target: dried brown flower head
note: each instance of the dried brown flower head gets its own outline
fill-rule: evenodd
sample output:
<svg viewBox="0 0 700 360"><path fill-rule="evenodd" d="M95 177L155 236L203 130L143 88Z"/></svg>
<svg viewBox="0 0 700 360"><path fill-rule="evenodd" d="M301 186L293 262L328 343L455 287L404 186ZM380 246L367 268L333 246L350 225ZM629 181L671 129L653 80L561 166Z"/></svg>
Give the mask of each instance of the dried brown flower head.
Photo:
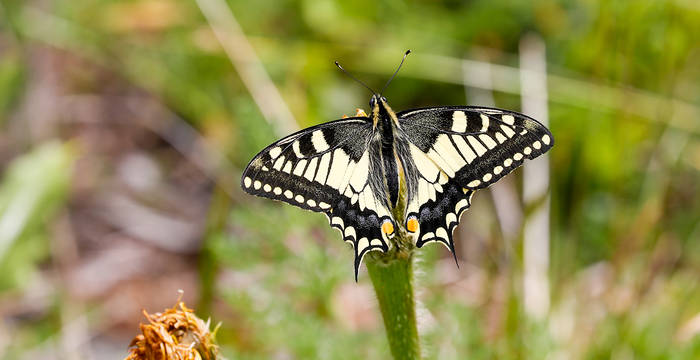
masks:
<svg viewBox="0 0 700 360"><path fill-rule="evenodd" d="M192 309L188 309L183 302L179 301L173 308L167 310L163 313L148 314L144 309L143 313L150 323L140 325L142 333L134 338L130 345L130 353L125 360L216 360L218 348L214 343L214 337L216 330L209 332L209 321L205 322L194 314Z"/></svg>

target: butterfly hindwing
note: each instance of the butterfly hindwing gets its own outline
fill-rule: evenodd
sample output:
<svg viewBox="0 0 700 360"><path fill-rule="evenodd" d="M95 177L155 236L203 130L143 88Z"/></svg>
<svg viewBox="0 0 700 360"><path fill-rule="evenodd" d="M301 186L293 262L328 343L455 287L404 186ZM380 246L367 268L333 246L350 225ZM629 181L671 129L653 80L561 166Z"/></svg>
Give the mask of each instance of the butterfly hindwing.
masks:
<svg viewBox="0 0 700 360"><path fill-rule="evenodd" d="M417 218L419 225L419 229L416 233L416 246L420 248L428 242L435 241L445 245L448 249L454 253L453 231L457 226L462 213L468 209L471 205L472 196L475 191L461 187L453 181L447 181L449 182L441 186L441 192L436 190L434 198L430 198L416 207L418 209L417 213L413 213Z"/></svg>
<svg viewBox="0 0 700 360"><path fill-rule="evenodd" d="M282 201L308 210L326 213L331 225L342 233L343 240L352 243L355 250L355 272L356 276L362 258L368 251L377 250L388 251L388 239L381 230L383 222L392 221L385 198L376 194L383 194L381 172L378 168L378 147L372 145L374 131L370 120L364 116L334 121L300 131L275 142L255 156L243 173L241 185L244 190L250 194Z"/></svg>
<svg viewBox="0 0 700 360"><path fill-rule="evenodd" d="M474 191L489 186L522 164L525 159L533 159L547 151L553 144L553 138L550 132L537 121L522 114L499 109L479 107L438 107L404 111L397 113L405 145L397 148L406 169L407 201L406 218L416 217L420 226L415 235L418 248L430 241L439 241L453 250L452 232L458 223L461 213L468 208Z"/></svg>
<svg viewBox="0 0 700 360"><path fill-rule="evenodd" d="M405 136L397 142L402 146L397 146L405 173L407 204L405 212L406 224L406 229L414 235L416 246L420 248L426 243L435 241L444 245L454 253L454 245L452 237L453 230L458 224L461 214L471 206L471 198L475 190L464 188L455 177L451 177L425 153L412 143ZM415 220L413 229L410 222Z"/></svg>
<svg viewBox="0 0 700 360"><path fill-rule="evenodd" d="M386 214L382 216L375 211L368 208L360 209L359 201L354 203L346 197L339 200L336 204L331 212L326 213L331 226L341 232L344 241L352 242L354 251L354 265L355 279L357 280L358 273L361 262L365 254L370 251L379 250L385 252L389 250L388 242L381 230L382 226L385 221L391 221L391 218Z"/></svg>

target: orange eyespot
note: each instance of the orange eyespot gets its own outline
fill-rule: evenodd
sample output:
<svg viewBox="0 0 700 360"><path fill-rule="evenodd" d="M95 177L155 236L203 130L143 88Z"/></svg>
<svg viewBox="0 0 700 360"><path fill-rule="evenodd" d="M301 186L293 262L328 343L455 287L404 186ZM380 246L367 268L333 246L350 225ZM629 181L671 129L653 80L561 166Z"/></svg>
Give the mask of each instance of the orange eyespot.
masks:
<svg viewBox="0 0 700 360"><path fill-rule="evenodd" d="M383 232L388 235L390 235L394 233L394 227L392 222L388 220L384 222L381 227Z"/></svg>
<svg viewBox="0 0 700 360"><path fill-rule="evenodd" d="M419 226L418 220L414 217L410 217L412 218L409 218L406 224L406 227L407 231L412 232L412 233L417 231L418 229L418 224Z"/></svg>

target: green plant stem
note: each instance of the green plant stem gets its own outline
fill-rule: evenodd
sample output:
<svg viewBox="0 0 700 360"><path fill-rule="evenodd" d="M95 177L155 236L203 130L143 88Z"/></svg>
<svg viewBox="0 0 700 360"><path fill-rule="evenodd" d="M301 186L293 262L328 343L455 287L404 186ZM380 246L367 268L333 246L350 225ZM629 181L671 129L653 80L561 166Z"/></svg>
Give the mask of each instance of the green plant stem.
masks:
<svg viewBox="0 0 700 360"><path fill-rule="evenodd" d="M421 359L416 317L416 306L413 287L414 276L413 267L413 256L414 242L401 227L396 230L396 236L392 239L392 248L388 253L370 252L366 257L366 264L378 301L383 319L391 352L394 359L399 360ZM406 194L405 181L401 175L398 205L392 211L397 224L404 224L404 211L406 204Z"/></svg>
<svg viewBox="0 0 700 360"><path fill-rule="evenodd" d="M378 300L386 331L390 349L394 359L420 359L420 348L417 327L413 286L413 261L412 252L400 251L386 254L373 254L367 262L367 268Z"/></svg>

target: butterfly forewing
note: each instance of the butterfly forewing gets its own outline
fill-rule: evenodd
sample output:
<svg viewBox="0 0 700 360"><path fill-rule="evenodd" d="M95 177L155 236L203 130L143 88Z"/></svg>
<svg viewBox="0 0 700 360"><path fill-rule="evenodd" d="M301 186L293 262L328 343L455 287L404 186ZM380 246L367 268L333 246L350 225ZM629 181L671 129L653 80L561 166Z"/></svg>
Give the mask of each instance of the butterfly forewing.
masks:
<svg viewBox="0 0 700 360"><path fill-rule="evenodd" d="M457 225L462 212L468 208L474 191L489 186L522 164L525 159L533 159L547 151L553 144L553 138L549 130L535 120L519 113L485 107L435 107L397 112L401 130L400 135L407 143L399 153L407 174L407 201L406 218L416 217L420 228L414 234L418 248L430 241L438 241L453 250L452 232Z"/></svg>
<svg viewBox="0 0 700 360"><path fill-rule="evenodd" d="M357 162L365 149L364 144L348 141L354 136L366 136L372 128L362 119L348 119L332 122L303 130L279 140L266 148L254 157L244 172L241 184L244 190L252 194L286 202L313 211L325 211L331 209L331 204L339 195L341 182L351 162Z"/></svg>
<svg viewBox="0 0 700 360"><path fill-rule="evenodd" d="M388 239L381 229L384 221L392 221L385 197L376 194L383 194L381 171L377 166L379 162L379 147L372 144L374 131L371 121L365 117L356 117L331 122L297 132L270 145L255 156L243 173L241 185L247 193L282 201L309 210L325 213L331 226L341 232L345 241L352 243L355 250L355 272L356 276L362 258L368 251L377 250L388 251Z"/></svg>

